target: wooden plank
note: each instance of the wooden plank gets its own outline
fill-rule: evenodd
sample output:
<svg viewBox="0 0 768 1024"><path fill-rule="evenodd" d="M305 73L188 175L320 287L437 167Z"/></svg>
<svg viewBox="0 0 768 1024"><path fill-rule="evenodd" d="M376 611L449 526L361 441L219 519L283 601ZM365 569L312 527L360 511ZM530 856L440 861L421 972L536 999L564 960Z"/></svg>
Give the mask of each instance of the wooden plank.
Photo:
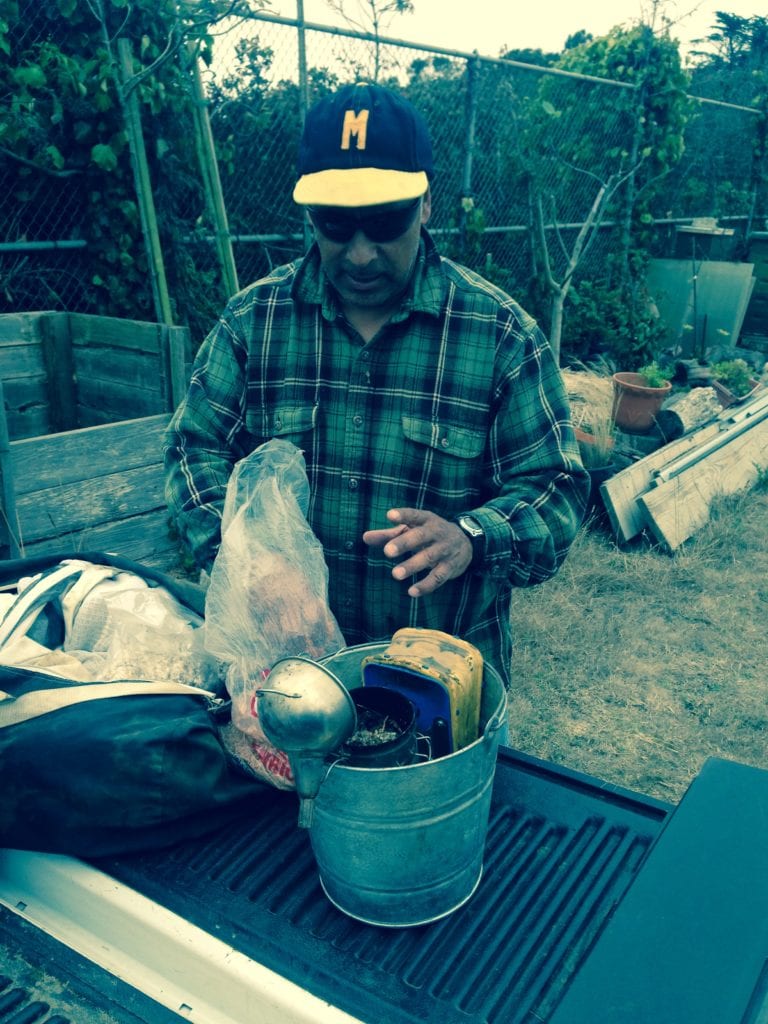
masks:
<svg viewBox="0 0 768 1024"><path fill-rule="evenodd" d="M191 366L192 358L190 333L187 328L164 326L163 330L167 367L166 408L173 411L179 406L186 393L191 373Z"/></svg>
<svg viewBox="0 0 768 1024"><path fill-rule="evenodd" d="M132 350L159 356L162 344L160 327L157 323L83 314L70 314L70 326L73 348L99 348Z"/></svg>
<svg viewBox="0 0 768 1024"><path fill-rule="evenodd" d="M51 536L61 537L98 525L112 522L165 507L163 469L161 462L130 470L119 470L109 475L84 479L74 484L64 484L15 497L19 524L20 540L24 544Z"/></svg>
<svg viewBox="0 0 768 1024"><path fill-rule="evenodd" d="M164 405L159 394L140 388L131 387L114 381L98 381L89 380L80 382L80 390L78 406L78 415L82 427L103 423L123 421L130 415L140 418L161 413Z"/></svg>
<svg viewBox="0 0 768 1024"><path fill-rule="evenodd" d="M0 342L9 342L22 341L28 343L39 342L39 326L42 319L54 311L35 312L0 314Z"/></svg>
<svg viewBox="0 0 768 1024"><path fill-rule="evenodd" d="M20 440L11 444L17 498L29 494L48 489L76 485L92 477L102 478L111 474L154 465L162 461L162 434L171 416L165 413L140 419L86 428L70 432Z"/></svg>
<svg viewBox="0 0 768 1024"><path fill-rule="evenodd" d="M185 393L188 375L187 355L191 348L189 331L185 328L159 325L158 329L161 340L160 351L151 353L127 348L75 347L76 371L79 385L78 400L81 425L106 421L103 416L99 419L88 418L87 409L109 410L113 419L123 418L129 413L139 416L165 411L173 411Z"/></svg>
<svg viewBox="0 0 768 1024"><path fill-rule="evenodd" d="M0 381L0 500L2 504L0 520L0 535L4 544L8 545L9 557L14 558L18 557L20 552L19 541L19 531L13 464L10 452L10 441L5 411L2 381Z"/></svg>
<svg viewBox="0 0 768 1024"><path fill-rule="evenodd" d="M761 472L768 469L768 419L764 419L747 431L700 460L677 476L639 496L637 500L648 525L658 541L673 551L705 524L709 517L710 504L715 497L737 493L750 487Z"/></svg>
<svg viewBox="0 0 768 1024"><path fill-rule="evenodd" d="M768 355L768 334L744 333L741 340L743 347L752 350L756 350ZM768 323L768 309L766 309L766 315L762 320L762 324Z"/></svg>
<svg viewBox="0 0 768 1024"><path fill-rule="evenodd" d="M638 502L638 498L653 485L655 471L659 469L666 463L694 449L720 432L720 422L716 421L703 427L693 433L668 444L639 460L617 474L601 485L600 491L613 530L619 540L626 542L638 535L647 525L643 511Z"/></svg>
<svg viewBox="0 0 768 1024"><path fill-rule="evenodd" d="M0 372L0 378L4 383L6 408L8 412L22 415L32 406L40 406L44 411L46 423L48 422L47 395L47 381L44 373L16 378L3 376ZM10 433L13 440L14 435Z"/></svg>
<svg viewBox="0 0 768 1024"><path fill-rule="evenodd" d="M45 376L42 347L40 343L14 341L8 342L0 343L0 376L4 379L23 378L30 376Z"/></svg>
<svg viewBox="0 0 768 1024"><path fill-rule="evenodd" d="M80 551L102 551L120 555L157 568L168 570L180 566L181 553L176 540L169 534L167 510L155 510L116 522L103 524L24 544L23 555L29 557L42 554L73 553Z"/></svg>
<svg viewBox="0 0 768 1024"><path fill-rule="evenodd" d="M46 370L50 432L56 432L74 429L78 427L75 391L75 377L70 340L69 323L69 313L53 313L40 321L43 362Z"/></svg>
<svg viewBox="0 0 768 1024"><path fill-rule="evenodd" d="M158 381L161 363L159 353L148 354L129 349L100 348L90 349L76 348L73 355L81 396L85 381L114 382L131 387L140 388L156 394L162 394Z"/></svg>
<svg viewBox="0 0 768 1024"><path fill-rule="evenodd" d="M24 409L23 414L11 409L7 409L7 423L10 439L16 440L44 435L48 432L49 427L47 406L40 403Z"/></svg>

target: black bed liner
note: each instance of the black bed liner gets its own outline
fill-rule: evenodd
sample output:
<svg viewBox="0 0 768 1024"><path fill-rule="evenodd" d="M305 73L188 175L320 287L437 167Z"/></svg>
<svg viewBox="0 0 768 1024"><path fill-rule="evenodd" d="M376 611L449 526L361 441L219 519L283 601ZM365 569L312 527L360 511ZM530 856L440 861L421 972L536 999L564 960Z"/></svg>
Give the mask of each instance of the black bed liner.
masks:
<svg viewBox="0 0 768 1024"><path fill-rule="evenodd" d="M269 791L257 819L229 826L210 838L159 852L98 860L96 866L316 995L369 1024L464 1024L486 1022L512 1023L548 1020L638 869L671 808L502 748L497 767L483 878L470 902L440 922L408 929L390 929L361 924L335 909L323 895L307 834L298 828L296 795Z"/></svg>

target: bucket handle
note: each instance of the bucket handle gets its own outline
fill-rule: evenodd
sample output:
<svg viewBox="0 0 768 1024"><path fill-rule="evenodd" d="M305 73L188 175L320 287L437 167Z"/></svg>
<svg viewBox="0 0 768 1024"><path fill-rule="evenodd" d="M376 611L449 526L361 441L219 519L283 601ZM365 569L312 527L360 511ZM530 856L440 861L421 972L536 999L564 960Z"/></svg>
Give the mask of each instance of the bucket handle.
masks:
<svg viewBox="0 0 768 1024"><path fill-rule="evenodd" d="M494 713L487 722L483 733L484 737L491 737L505 725L507 720L507 716L508 704L505 692L505 697L502 708Z"/></svg>

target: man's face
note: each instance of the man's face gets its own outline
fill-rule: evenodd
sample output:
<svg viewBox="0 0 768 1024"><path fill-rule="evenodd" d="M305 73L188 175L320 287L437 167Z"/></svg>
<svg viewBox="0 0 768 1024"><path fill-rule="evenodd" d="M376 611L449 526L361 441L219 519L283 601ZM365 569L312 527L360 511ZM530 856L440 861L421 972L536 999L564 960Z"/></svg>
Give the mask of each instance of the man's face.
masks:
<svg viewBox="0 0 768 1024"><path fill-rule="evenodd" d="M430 196L428 192L417 200L354 209L323 207L316 207L308 212L314 226L323 269L340 298L343 309L353 317L357 313L364 315L385 316L393 312L409 284L418 249L421 225L427 222L431 208ZM394 229L398 232L393 239L388 237Z"/></svg>

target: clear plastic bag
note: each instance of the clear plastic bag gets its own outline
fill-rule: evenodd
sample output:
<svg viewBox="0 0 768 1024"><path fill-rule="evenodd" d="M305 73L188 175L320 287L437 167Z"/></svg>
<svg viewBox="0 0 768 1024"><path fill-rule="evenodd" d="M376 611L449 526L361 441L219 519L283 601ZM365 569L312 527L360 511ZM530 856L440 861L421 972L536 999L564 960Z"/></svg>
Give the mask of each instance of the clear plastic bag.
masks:
<svg viewBox="0 0 768 1024"><path fill-rule="evenodd" d="M131 609L116 609L113 614L114 631L104 658L101 674L105 680L145 679L161 682L182 683L200 687L217 694L222 690L219 662L204 649L203 630L169 617L159 622L141 614L149 608L146 602L137 602Z"/></svg>
<svg viewBox="0 0 768 1024"><path fill-rule="evenodd" d="M275 749L266 738L258 720L258 693L274 663L284 657L301 656L317 659L336 652L346 644L328 604L328 572L321 545L307 522L309 486L302 452L286 440L272 439L238 462L228 484L222 520L222 542L212 568L206 597L205 644L207 651L225 665L225 683L232 701L232 725L245 736L230 737L230 750L240 763L258 777L282 789L295 788L287 755Z"/></svg>

